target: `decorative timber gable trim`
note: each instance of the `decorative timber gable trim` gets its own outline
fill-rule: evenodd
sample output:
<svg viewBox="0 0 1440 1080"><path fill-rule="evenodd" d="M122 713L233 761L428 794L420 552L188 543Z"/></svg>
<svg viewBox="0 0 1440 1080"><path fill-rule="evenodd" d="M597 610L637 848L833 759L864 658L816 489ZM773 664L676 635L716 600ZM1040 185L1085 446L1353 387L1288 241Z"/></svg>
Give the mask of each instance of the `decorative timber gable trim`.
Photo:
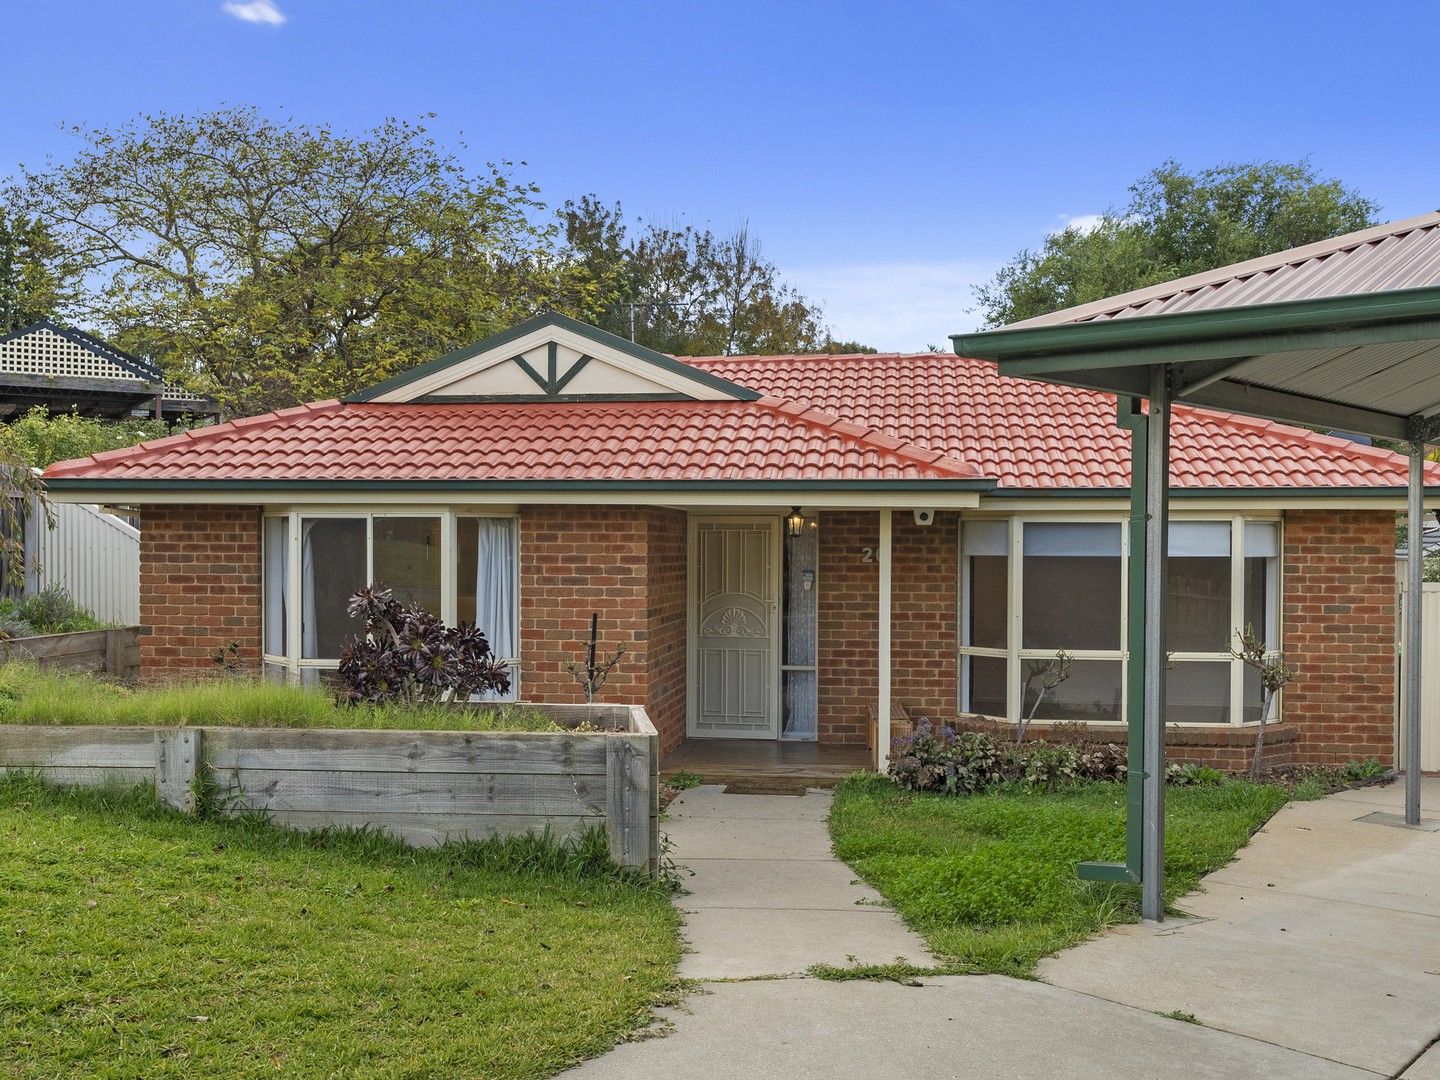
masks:
<svg viewBox="0 0 1440 1080"><path fill-rule="evenodd" d="M543 313L510 330L465 347L350 396L346 401L386 403L464 403L500 401L669 400L723 401L759 399L756 392L599 329L558 314Z"/></svg>

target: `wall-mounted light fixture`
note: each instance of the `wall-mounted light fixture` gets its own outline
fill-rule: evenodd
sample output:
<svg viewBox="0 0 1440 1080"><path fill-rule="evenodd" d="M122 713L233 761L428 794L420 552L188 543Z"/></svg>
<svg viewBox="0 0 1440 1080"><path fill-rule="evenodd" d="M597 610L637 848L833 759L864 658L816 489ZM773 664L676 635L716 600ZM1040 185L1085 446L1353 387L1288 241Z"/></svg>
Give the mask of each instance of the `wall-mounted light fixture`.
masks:
<svg viewBox="0 0 1440 1080"><path fill-rule="evenodd" d="M792 510L785 520L787 535L791 537L797 537L801 535L803 530L805 520L800 507L792 507Z"/></svg>

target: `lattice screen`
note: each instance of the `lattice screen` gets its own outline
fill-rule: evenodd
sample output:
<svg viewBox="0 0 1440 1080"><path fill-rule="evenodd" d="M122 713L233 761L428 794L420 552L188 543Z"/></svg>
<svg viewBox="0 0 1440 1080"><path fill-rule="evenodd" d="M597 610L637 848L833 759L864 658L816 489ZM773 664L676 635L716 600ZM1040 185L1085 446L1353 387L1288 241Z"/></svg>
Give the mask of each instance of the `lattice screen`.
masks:
<svg viewBox="0 0 1440 1080"><path fill-rule="evenodd" d="M112 379L132 382L145 380L139 374L122 366L103 354L44 327L39 327L26 334L0 342L0 370L43 376Z"/></svg>

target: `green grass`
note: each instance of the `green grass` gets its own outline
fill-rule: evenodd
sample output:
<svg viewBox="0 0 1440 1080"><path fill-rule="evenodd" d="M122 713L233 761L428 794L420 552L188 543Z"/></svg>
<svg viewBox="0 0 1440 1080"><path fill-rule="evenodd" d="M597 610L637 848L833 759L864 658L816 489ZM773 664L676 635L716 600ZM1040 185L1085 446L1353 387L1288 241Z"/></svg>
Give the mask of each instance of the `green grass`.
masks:
<svg viewBox="0 0 1440 1080"><path fill-rule="evenodd" d="M58 791L14 774L0 781L0 1071L6 1077L542 1077L604 1050L646 1021L650 1006L672 994L679 951L676 915L662 888L601 867L595 843L567 851L531 840L416 851L374 834L301 834L245 819L195 821L161 809L144 792Z"/></svg>
<svg viewBox="0 0 1440 1080"><path fill-rule="evenodd" d="M964 797L909 793L882 778L863 775L848 779L837 790L829 824L837 853L890 902L945 963L969 970L1029 976L1038 960L1111 924L1138 919L1138 892L1134 887L1079 881L1074 867L1084 860L1124 860L1124 785L1082 784L1046 793L998 791ZM1174 788L1167 792L1166 876L1168 902L1191 889L1202 875L1223 865L1288 798L1279 788L1234 781L1221 785Z"/></svg>
<svg viewBox="0 0 1440 1080"><path fill-rule="evenodd" d="M469 709L441 706L350 707L337 705L329 692L238 677L218 678L136 690L92 675L40 670L32 664L13 662L0 665L0 724L219 726L305 728L355 728L405 730L520 731L563 731L541 711L511 704Z"/></svg>

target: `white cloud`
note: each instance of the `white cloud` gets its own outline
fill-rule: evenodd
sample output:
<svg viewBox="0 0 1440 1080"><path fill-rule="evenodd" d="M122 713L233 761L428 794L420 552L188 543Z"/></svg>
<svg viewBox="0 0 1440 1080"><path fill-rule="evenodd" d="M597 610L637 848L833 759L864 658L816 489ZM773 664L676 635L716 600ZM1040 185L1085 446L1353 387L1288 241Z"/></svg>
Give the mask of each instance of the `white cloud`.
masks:
<svg viewBox="0 0 1440 1080"><path fill-rule="evenodd" d="M918 352L933 344L949 351L949 335L977 329L982 320L975 308L974 287L991 279L999 265L976 262L910 262L825 265L804 268L786 267L783 276L811 300L822 306L826 323L837 340L854 340L884 351Z"/></svg>
<svg viewBox="0 0 1440 1080"><path fill-rule="evenodd" d="M1063 229L1075 229L1083 233L1093 232L1099 226L1103 219L1103 215L1092 213L1065 217Z"/></svg>
<svg viewBox="0 0 1440 1080"><path fill-rule="evenodd" d="M273 26L280 26L288 20L272 0L226 0L221 6L222 11L242 21Z"/></svg>

